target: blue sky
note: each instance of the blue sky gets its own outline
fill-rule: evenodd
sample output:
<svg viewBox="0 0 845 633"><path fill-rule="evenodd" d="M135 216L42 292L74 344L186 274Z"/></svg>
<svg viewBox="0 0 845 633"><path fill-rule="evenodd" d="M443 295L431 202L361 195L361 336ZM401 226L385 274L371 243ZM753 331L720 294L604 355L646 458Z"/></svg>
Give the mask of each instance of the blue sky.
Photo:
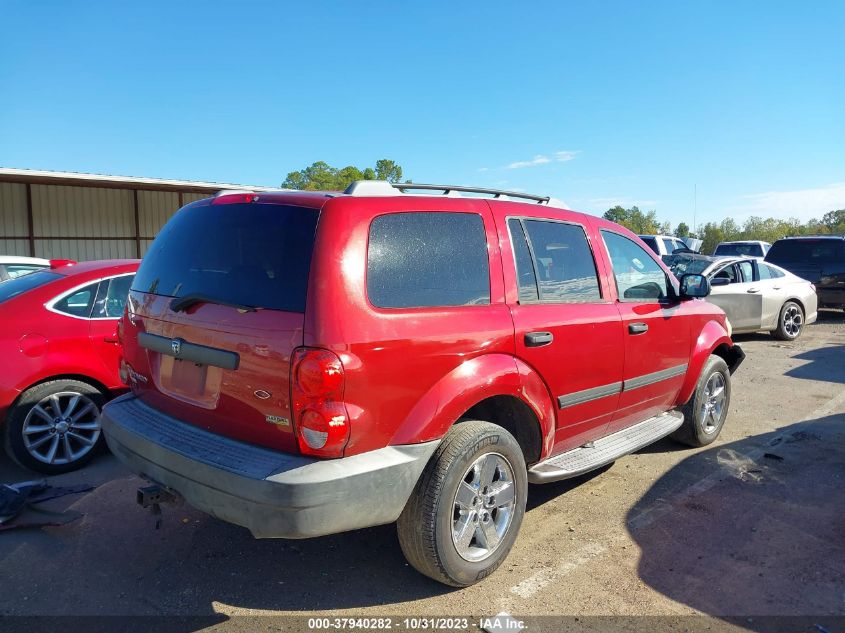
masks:
<svg viewBox="0 0 845 633"><path fill-rule="evenodd" d="M697 222L756 215L809 218L845 206L845 2L468 2L464 3L124 2L0 0L3 22L0 40L0 166L278 185L288 172L322 159L334 165L370 165L382 157L395 159L416 182L443 182L518 189L556 196L578 209L599 214L615 203L655 210L663 220L692 222L697 187Z"/></svg>

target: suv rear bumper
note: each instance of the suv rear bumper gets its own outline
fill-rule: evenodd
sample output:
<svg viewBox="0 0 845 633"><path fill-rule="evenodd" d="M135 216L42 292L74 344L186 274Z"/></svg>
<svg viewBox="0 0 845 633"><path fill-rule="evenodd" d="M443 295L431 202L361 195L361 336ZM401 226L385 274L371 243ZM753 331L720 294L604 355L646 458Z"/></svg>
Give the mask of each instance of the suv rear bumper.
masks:
<svg viewBox="0 0 845 633"><path fill-rule="evenodd" d="M423 470L440 441L389 447L341 459L321 460L293 454L282 453L225 438L167 416L129 394L112 401L103 408L101 422L108 446L119 459L136 473L178 493L192 506L218 518L248 528L256 538L307 538L394 522L399 517Z"/></svg>

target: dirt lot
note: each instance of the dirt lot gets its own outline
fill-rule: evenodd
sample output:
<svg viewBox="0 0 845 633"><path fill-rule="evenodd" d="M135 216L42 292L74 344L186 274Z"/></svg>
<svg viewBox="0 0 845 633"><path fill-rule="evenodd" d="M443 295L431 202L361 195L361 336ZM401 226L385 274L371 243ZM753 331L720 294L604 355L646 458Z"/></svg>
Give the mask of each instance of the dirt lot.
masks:
<svg viewBox="0 0 845 633"><path fill-rule="evenodd" d="M735 376L730 416L719 441L704 450L686 450L667 440L580 480L532 487L521 535L506 564L488 580L465 590L450 590L415 573L403 560L392 526L298 542L254 540L247 531L218 521L186 507L165 510L162 527L156 532L152 516L135 505L133 493L141 482L125 472L111 456L103 456L84 471L57 478L58 483L92 482L99 486L92 492L49 502L52 509L73 508L85 516L64 527L4 532L0 538L0 614L152 614L207 615L219 620L245 614L493 615L504 610L519 617L534 615L685 615L742 616L741 623L766 615L807 615L832 632L845 613L845 333L843 313L829 311L795 343L778 343L766 335L739 336L749 358ZM0 481L19 481L33 477L1 460Z"/></svg>

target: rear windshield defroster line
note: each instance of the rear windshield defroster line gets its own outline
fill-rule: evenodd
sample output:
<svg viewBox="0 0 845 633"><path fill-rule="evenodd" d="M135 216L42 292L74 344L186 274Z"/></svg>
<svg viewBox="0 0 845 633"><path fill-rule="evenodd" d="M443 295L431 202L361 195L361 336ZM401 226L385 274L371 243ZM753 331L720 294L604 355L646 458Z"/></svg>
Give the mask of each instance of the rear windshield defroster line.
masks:
<svg viewBox="0 0 845 633"><path fill-rule="evenodd" d="M246 204L212 205L200 203L184 207L165 226L153 242L144 258L132 284L132 290L177 298L191 295L213 297L216 303L237 306L259 306L265 309L304 313L308 280L318 214L317 210L293 206L255 203Z"/></svg>

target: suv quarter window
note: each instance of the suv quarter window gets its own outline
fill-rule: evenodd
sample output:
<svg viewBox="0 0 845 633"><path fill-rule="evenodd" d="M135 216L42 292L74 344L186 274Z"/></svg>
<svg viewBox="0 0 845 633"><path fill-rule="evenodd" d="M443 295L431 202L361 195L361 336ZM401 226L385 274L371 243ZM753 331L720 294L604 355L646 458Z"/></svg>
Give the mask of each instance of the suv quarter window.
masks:
<svg viewBox="0 0 845 633"><path fill-rule="evenodd" d="M377 216L370 225L367 261L367 291L370 302L380 308L446 307L451 306L485 305L490 303L490 276L486 234L482 216L472 212L398 212Z"/></svg>
<svg viewBox="0 0 845 633"><path fill-rule="evenodd" d="M669 298L669 287L666 274L649 253L632 240L617 233L602 229L601 234L607 248L617 288L619 301L660 301Z"/></svg>
<svg viewBox="0 0 845 633"><path fill-rule="evenodd" d="M521 302L538 301L548 303L580 303L601 301L597 270L591 249L584 228L577 224L548 219L528 218L510 218L508 222L514 247Z"/></svg>

